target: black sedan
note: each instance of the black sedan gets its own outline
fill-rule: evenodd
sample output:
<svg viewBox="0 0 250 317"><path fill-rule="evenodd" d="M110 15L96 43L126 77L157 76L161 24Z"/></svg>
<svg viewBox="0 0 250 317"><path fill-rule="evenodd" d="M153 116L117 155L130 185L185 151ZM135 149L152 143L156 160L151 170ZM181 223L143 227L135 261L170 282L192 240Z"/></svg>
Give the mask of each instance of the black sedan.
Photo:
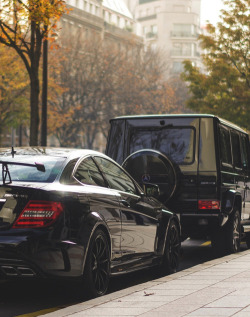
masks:
<svg viewBox="0 0 250 317"><path fill-rule="evenodd" d="M94 151L56 148L14 148L10 149L0 149L0 166L2 170L0 180L0 273L2 278L35 277L71 278L80 281L92 296L99 296L106 293L111 276L157 265L163 274L168 274L176 271L179 262L180 242L180 227L178 217L150 195L156 185L145 184L146 194L139 186L118 164L103 154Z"/></svg>

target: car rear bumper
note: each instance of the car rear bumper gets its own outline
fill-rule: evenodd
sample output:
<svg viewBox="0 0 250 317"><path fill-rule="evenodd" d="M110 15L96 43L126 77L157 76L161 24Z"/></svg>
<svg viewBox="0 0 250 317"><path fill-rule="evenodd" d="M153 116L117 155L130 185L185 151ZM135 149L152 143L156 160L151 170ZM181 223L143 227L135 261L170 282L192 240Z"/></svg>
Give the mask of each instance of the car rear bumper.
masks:
<svg viewBox="0 0 250 317"><path fill-rule="evenodd" d="M33 238L21 236L9 237L3 237L5 238L0 237L0 273L3 278L34 277L74 277L81 276L83 271L83 259L84 251L83 247L77 245L69 241L57 241Z"/></svg>
<svg viewBox="0 0 250 317"><path fill-rule="evenodd" d="M213 231L218 229L218 227L223 226L227 221L228 217L229 216L223 213L188 213L184 213L180 215L180 218L183 236L191 237L194 236L202 237L205 236L210 235Z"/></svg>

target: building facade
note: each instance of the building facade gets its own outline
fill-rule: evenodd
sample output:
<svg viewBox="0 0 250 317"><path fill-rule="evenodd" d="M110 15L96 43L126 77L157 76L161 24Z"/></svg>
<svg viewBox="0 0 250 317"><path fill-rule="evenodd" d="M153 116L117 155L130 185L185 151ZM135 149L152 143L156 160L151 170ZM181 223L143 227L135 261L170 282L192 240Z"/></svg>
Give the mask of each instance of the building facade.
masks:
<svg viewBox="0 0 250 317"><path fill-rule="evenodd" d="M202 66L200 55L200 49L198 43L198 36L200 32L200 10L201 0L125 0L127 4L130 8L135 18L142 25L142 34L147 44L161 49L165 52L168 71L168 75L177 75L184 70L182 62L187 59L192 61L193 65L200 67Z"/></svg>
<svg viewBox="0 0 250 317"><path fill-rule="evenodd" d="M76 29L80 29L84 35L85 39L90 38L93 33L98 34L104 39L116 42L116 44L130 39L136 35L136 23L132 14L123 0L66 0L67 5L70 10L68 14L65 14L61 20L62 30L66 30L74 33ZM137 37L138 42L142 42L142 38Z"/></svg>

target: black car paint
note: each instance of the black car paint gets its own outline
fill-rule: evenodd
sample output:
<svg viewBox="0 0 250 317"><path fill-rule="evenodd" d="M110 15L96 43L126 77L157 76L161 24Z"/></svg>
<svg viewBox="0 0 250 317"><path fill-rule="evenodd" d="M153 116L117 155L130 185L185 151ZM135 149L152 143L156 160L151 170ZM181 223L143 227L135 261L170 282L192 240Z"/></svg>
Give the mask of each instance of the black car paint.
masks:
<svg viewBox="0 0 250 317"><path fill-rule="evenodd" d="M0 219L2 210L15 216L10 223L0 222L0 271L4 277L28 277L32 276L45 277L56 277L79 278L83 274L89 242L93 233L97 228L101 228L107 234L111 249L111 273L116 274L125 272L160 263L163 255L169 221L173 218L179 227L178 217L169 211L153 198L146 197L138 187L138 197L106 188L86 185L66 184L63 172L63 168L73 160L77 161L81 156L92 155L93 153L75 151L69 155L69 151L59 150L61 156L65 156L65 162L61 172L53 183L25 183L15 182L0 187L0 196L2 207ZM29 200L59 201L64 205L64 211L56 221L50 227L29 229L12 228L12 225ZM129 241L125 244L121 242L124 236L128 233L132 241L138 238L140 231L139 225L143 230L153 228L155 235L151 237L154 245L149 251L143 243L135 249ZM36 150L27 150L28 156ZM41 151L46 155L46 149ZM125 227L127 221L130 227ZM18 161L18 148L16 157ZM125 201L130 205L126 207ZM49 150L52 154L54 150Z"/></svg>

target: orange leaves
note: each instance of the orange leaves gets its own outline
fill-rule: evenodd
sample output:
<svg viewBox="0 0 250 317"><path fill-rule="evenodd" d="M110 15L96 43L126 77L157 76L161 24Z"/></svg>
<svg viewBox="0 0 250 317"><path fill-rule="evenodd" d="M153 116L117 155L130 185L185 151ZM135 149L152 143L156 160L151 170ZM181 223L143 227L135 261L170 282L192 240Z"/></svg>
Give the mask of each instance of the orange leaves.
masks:
<svg viewBox="0 0 250 317"><path fill-rule="evenodd" d="M29 0L29 20L37 23L42 29L44 33L44 28L45 26L50 30L52 31L56 29L56 24L60 18L63 13L67 11L65 1L59 0Z"/></svg>

